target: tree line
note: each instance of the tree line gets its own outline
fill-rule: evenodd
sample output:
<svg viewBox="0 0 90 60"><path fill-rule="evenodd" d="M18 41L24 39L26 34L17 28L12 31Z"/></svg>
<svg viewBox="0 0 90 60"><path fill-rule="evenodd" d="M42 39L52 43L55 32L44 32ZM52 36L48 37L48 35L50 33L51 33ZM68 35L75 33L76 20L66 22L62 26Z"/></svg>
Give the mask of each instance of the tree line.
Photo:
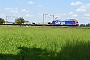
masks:
<svg viewBox="0 0 90 60"><path fill-rule="evenodd" d="M81 24L78 26L83 27L90 27L90 23L86 24Z"/></svg>
<svg viewBox="0 0 90 60"><path fill-rule="evenodd" d="M24 18L22 17L15 19L15 23L17 24L21 24L25 22ZM8 22L6 21L2 18L0 18L0 24L4 24Z"/></svg>

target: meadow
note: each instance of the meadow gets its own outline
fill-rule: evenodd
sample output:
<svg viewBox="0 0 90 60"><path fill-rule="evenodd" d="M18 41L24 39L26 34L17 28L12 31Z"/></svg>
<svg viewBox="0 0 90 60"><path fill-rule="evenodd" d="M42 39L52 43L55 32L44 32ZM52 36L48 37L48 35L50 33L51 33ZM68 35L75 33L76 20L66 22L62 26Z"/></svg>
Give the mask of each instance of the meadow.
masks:
<svg viewBox="0 0 90 60"><path fill-rule="evenodd" d="M64 28L48 27L27 27L11 26L0 26L0 60L90 60L90 29L74 28Z"/></svg>

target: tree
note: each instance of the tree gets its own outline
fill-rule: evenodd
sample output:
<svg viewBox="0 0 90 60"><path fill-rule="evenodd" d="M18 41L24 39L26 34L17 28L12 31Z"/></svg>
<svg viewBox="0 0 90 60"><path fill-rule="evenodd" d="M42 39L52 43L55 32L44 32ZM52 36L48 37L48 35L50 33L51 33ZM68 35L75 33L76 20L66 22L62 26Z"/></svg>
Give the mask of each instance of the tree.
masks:
<svg viewBox="0 0 90 60"><path fill-rule="evenodd" d="M87 26L85 27L90 27L90 23L89 23L85 25Z"/></svg>
<svg viewBox="0 0 90 60"><path fill-rule="evenodd" d="M21 24L25 22L24 18L20 17L20 18L15 19L15 23L17 24Z"/></svg>
<svg viewBox="0 0 90 60"><path fill-rule="evenodd" d="M21 24L25 22L25 21L23 17L21 17L16 19L15 18L15 22L16 24L20 24L20 28L21 26Z"/></svg>
<svg viewBox="0 0 90 60"><path fill-rule="evenodd" d="M6 23L4 22L6 21L2 18L0 18L0 24Z"/></svg>
<svg viewBox="0 0 90 60"><path fill-rule="evenodd" d="M80 24L80 27L85 27L85 24Z"/></svg>

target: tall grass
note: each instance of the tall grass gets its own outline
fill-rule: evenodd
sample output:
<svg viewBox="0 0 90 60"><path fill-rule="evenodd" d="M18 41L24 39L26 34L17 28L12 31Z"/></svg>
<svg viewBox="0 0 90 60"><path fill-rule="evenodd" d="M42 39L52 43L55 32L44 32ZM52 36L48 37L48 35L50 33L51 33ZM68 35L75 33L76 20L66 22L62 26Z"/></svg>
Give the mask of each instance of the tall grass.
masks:
<svg viewBox="0 0 90 60"><path fill-rule="evenodd" d="M59 59L64 60L89 60L90 58L87 56L90 56L90 51L89 53L90 47L90 43L89 45L90 39L90 31L89 29L73 28L55 28L39 27L18 27L6 26L8 27L3 26L5 27L0 27L0 54L1 52L0 56L5 56L9 59L10 58L11 60L18 57L19 59L20 60L24 59L25 60L31 60L29 59L36 60L34 59L41 60L53 60L51 59L57 60L61 60ZM1 57L0 57L0 59L6 59ZM19 49L17 48L20 47ZM10 56L12 57L9 57Z"/></svg>

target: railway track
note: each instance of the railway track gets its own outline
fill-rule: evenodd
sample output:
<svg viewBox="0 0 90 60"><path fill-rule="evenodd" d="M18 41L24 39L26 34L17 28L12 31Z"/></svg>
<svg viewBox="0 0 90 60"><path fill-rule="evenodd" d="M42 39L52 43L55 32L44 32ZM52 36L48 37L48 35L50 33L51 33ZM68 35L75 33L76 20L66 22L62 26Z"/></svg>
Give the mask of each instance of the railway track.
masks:
<svg viewBox="0 0 90 60"><path fill-rule="evenodd" d="M6 26L7 25L18 26L78 26L76 25L58 25L46 24L2 24L0 25Z"/></svg>

